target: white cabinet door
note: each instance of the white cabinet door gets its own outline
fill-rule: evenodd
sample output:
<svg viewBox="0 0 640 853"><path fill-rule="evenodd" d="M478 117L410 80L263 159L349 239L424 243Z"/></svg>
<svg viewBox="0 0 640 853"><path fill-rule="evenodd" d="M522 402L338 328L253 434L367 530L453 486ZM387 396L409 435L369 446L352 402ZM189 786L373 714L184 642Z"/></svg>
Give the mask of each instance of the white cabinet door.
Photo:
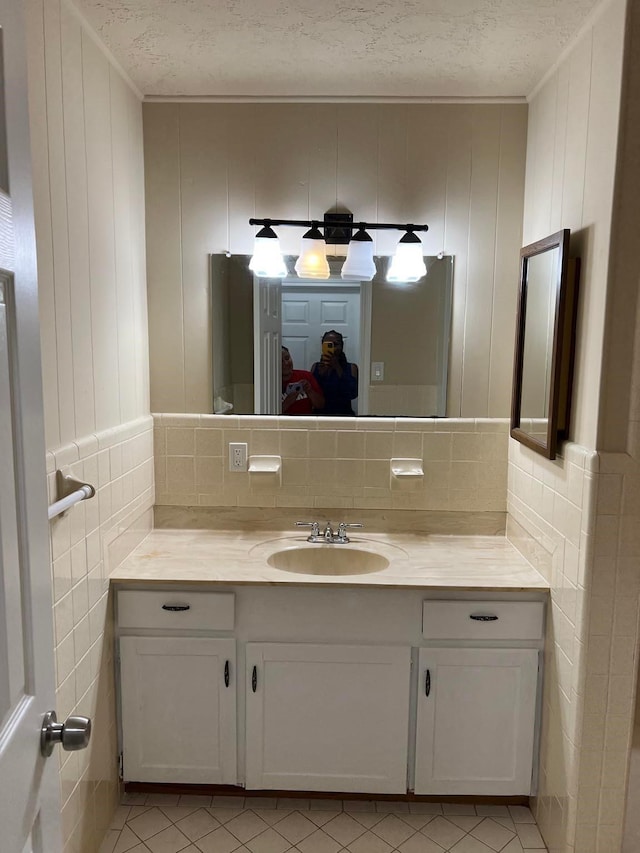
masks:
<svg viewBox="0 0 640 853"><path fill-rule="evenodd" d="M251 643L247 645L247 787L251 789L274 789L361 792L402 793L406 792L410 670L410 648L394 647Z"/></svg>
<svg viewBox="0 0 640 853"><path fill-rule="evenodd" d="M509 650L505 649L423 648L420 652L416 755L415 794L529 795L531 787L539 651L530 649Z"/></svg>
<svg viewBox="0 0 640 853"><path fill-rule="evenodd" d="M124 780L131 781L235 784L237 780L236 743L236 668L235 641L231 639L189 638L163 638L127 636L120 639Z"/></svg>

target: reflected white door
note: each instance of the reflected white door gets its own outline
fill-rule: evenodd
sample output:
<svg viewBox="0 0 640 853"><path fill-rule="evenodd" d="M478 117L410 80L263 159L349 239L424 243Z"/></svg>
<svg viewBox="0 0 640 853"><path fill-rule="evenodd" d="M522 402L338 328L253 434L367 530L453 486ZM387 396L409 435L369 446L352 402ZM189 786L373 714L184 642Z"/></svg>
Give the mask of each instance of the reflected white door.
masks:
<svg viewBox="0 0 640 853"><path fill-rule="evenodd" d="M260 279L254 276L254 410L256 414L281 414L281 281Z"/></svg>
<svg viewBox="0 0 640 853"><path fill-rule="evenodd" d="M0 847L4 853L59 853L60 840L57 757L47 760L40 754L40 731L45 713L54 708L55 690L45 462L39 335L37 311L36 261L30 172L25 50L21 1L0 0L0 511L0 792Z"/></svg>

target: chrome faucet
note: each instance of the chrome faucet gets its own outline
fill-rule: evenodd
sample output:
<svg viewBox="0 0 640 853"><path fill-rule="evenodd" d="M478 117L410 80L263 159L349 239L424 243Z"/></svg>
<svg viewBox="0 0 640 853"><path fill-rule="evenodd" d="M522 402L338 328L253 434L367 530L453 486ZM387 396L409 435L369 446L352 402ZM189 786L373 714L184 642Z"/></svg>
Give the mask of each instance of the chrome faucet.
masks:
<svg viewBox="0 0 640 853"><path fill-rule="evenodd" d="M320 533L320 526L318 522L308 522L296 521L296 526L303 527L311 527L311 532L307 539L308 542L315 543L323 542L327 544L346 544L350 541L346 533L347 528L362 528L364 524L358 523L350 523L340 522L338 526L338 530L335 534L330 522L327 522L324 530Z"/></svg>

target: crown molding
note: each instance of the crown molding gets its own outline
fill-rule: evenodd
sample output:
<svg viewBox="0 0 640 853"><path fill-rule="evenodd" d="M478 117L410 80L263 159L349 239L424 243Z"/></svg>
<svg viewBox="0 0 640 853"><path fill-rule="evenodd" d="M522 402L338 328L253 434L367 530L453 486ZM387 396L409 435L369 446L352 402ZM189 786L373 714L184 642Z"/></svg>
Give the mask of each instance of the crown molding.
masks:
<svg viewBox="0 0 640 853"><path fill-rule="evenodd" d="M431 103L444 104L527 104L526 96L422 96L326 96L248 95L211 95L177 96L145 95L143 99L145 103L305 103L322 103L349 104L358 103L381 104L427 104Z"/></svg>

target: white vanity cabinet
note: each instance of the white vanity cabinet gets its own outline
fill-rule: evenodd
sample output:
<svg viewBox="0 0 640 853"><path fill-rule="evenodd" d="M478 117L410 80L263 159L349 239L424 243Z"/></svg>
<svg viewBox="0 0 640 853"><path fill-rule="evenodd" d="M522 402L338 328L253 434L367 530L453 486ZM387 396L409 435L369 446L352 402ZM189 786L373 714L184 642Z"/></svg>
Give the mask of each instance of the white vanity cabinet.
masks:
<svg viewBox="0 0 640 853"><path fill-rule="evenodd" d="M233 627L233 594L124 591L120 593L118 603L120 690L120 716L124 779L133 781L235 784L237 780L236 641L232 638L202 636L202 632Z"/></svg>
<svg viewBox="0 0 640 853"><path fill-rule="evenodd" d="M423 635L432 645L419 649L415 778L415 794L526 795L531 794L539 671L539 645L542 639L544 607L541 602L480 601L426 601L423 605ZM446 646L453 641L460 641L454 647ZM521 646L517 648L504 648L508 644Z"/></svg>
<svg viewBox="0 0 640 853"><path fill-rule="evenodd" d="M246 648L246 786L251 789L265 789L395 793L406 793L411 651L409 647L260 643L249 643Z"/></svg>

